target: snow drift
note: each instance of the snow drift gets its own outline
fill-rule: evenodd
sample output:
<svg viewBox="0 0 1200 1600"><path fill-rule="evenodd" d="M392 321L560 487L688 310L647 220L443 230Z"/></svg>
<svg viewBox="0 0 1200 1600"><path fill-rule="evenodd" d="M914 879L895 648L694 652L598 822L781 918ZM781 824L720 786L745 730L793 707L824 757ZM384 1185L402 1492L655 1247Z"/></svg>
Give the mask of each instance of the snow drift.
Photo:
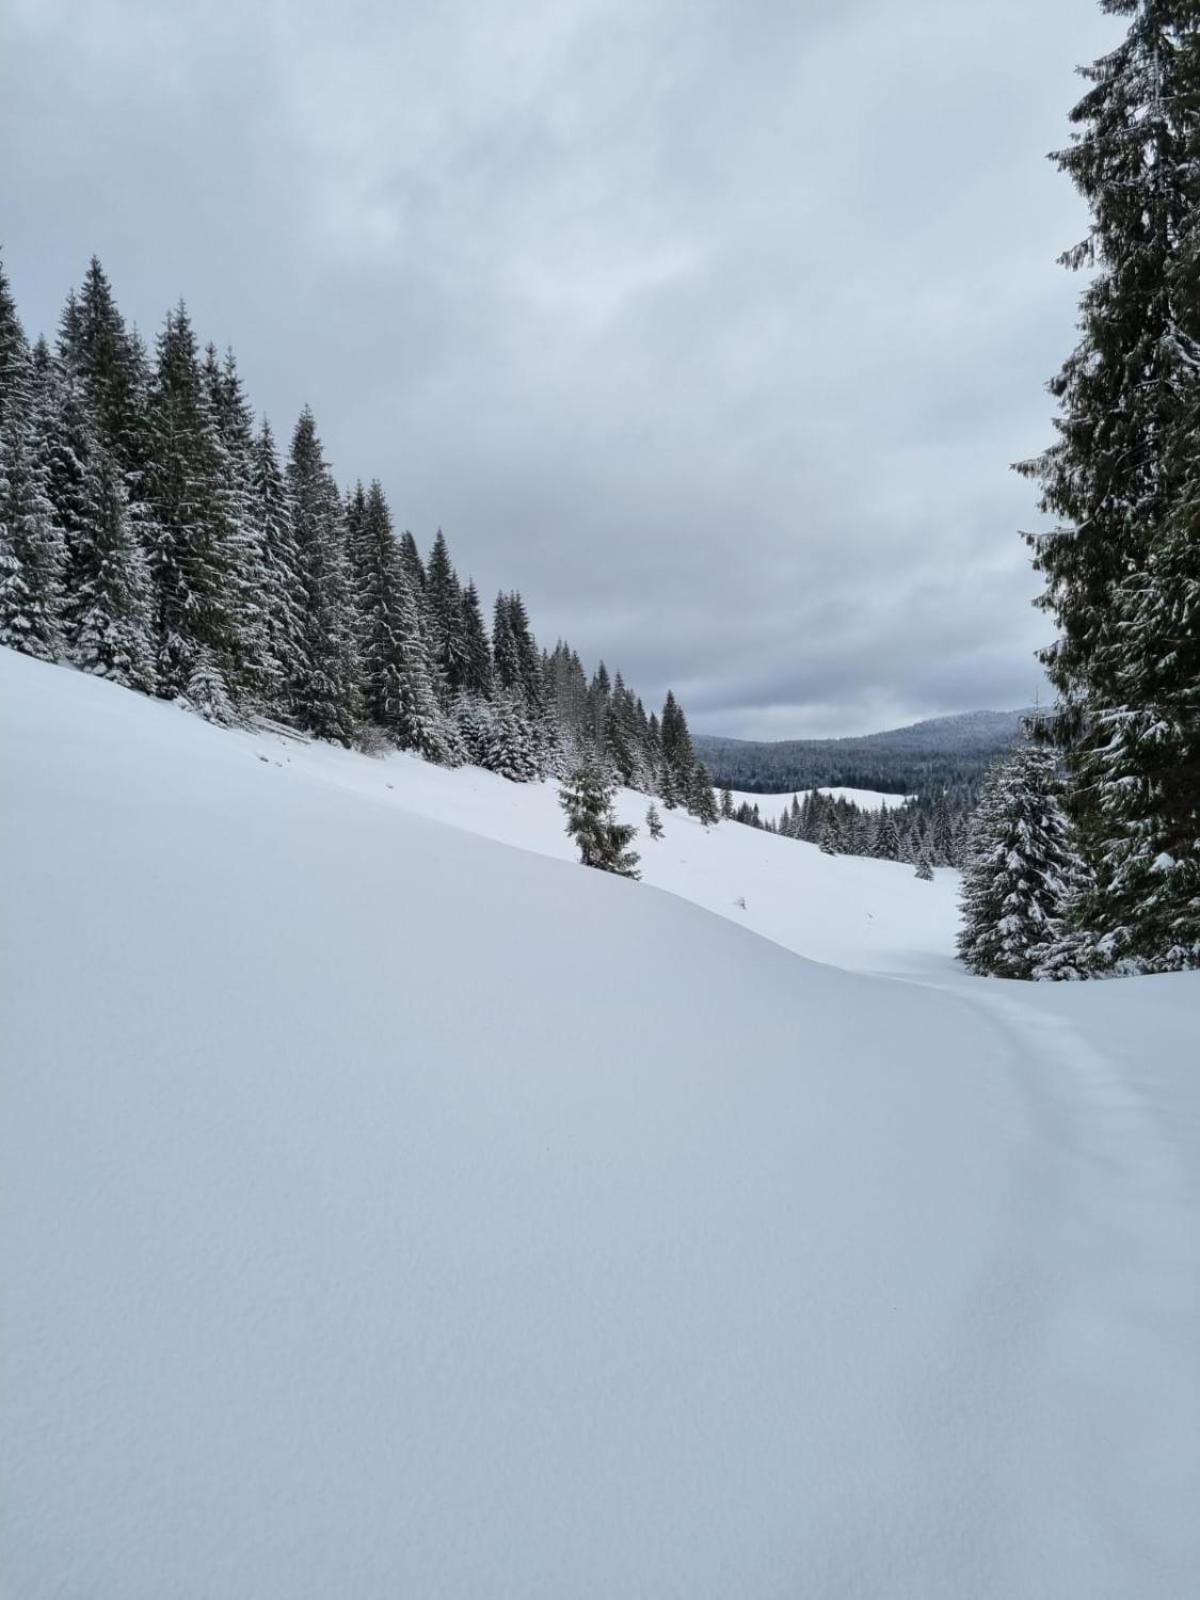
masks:
<svg viewBox="0 0 1200 1600"><path fill-rule="evenodd" d="M859 967L900 971L903 906L949 906L953 891L885 863L834 861L786 840L685 825L643 857L670 894L578 868L547 792L219 730L105 684L1 652L5 1056L0 1142L4 1298L0 1511L7 1589L23 1597L536 1597L845 1595L1154 1597L1186 1594L1198 1565L1196 1124L1185 1101L1199 988L1186 977L1050 995L960 980L924 930L906 982L817 964L782 946L819 943L822 916ZM763 909L774 943L737 926L731 885L759 862L761 894L780 871L813 874L802 910ZM473 832L419 814L452 791L489 822ZM863 907L898 904L880 941Z"/></svg>

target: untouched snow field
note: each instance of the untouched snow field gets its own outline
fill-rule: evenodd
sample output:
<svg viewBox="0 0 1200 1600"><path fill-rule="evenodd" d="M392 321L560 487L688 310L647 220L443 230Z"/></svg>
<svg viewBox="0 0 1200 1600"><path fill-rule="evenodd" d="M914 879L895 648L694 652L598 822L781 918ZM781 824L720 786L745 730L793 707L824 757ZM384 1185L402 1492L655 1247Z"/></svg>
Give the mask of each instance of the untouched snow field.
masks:
<svg viewBox="0 0 1200 1600"><path fill-rule="evenodd" d="M1080 987L988 984L960 976L952 963L954 875L923 885L904 866L846 860L728 824L710 833L671 813L662 845L641 841L648 881L632 885L575 865L552 790L211 728L178 710L0 650L4 1064L0 1095L0 1532L4 1593L26 1600L292 1600L910 1597L914 1600L1179 1600L1195 1593L1200 1563L1200 983L1190 976Z"/></svg>

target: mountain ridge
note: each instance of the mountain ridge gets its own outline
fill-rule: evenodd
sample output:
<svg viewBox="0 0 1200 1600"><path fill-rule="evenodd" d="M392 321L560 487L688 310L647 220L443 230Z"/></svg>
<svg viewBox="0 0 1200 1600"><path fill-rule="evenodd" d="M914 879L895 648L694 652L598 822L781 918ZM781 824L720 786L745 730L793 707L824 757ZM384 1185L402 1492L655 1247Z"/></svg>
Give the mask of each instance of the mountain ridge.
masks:
<svg viewBox="0 0 1200 1600"><path fill-rule="evenodd" d="M718 735L694 735L694 745L719 785L750 792L772 793L801 788L843 786L897 793L923 793L965 785L973 788L995 756L1018 741L1023 720L1033 713L1034 707L1008 711L979 710L942 716L871 734L833 738L766 741L740 740Z"/></svg>

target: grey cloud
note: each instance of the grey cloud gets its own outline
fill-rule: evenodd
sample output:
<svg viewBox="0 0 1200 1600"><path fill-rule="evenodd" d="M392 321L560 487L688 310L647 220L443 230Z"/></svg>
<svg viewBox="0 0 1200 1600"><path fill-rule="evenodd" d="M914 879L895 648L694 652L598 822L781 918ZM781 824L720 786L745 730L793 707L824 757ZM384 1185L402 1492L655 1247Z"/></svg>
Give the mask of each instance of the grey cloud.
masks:
<svg viewBox="0 0 1200 1600"><path fill-rule="evenodd" d="M425 539L443 525L459 565L483 587L521 586L543 639L565 633L588 658L607 657L652 701L673 683L699 729L740 734L852 733L925 713L1027 702L1038 683L1032 652L1048 631L1016 529L1036 523L1032 491L1007 466L1049 440L1051 406L1041 386L1069 348L1077 287L1053 260L1086 226L1082 210L1043 152L1065 141L1075 62L1095 56L1115 34L1092 0L1006 0L987 8L937 0L861 0L849 5L701 0L450 0L441 4L158 4L156 0L0 0L1 240L28 324L49 330L93 248L109 268L125 311L149 335L181 292L205 335L235 347L252 394L282 434L309 400L341 477L381 476L399 521Z"/></svg>

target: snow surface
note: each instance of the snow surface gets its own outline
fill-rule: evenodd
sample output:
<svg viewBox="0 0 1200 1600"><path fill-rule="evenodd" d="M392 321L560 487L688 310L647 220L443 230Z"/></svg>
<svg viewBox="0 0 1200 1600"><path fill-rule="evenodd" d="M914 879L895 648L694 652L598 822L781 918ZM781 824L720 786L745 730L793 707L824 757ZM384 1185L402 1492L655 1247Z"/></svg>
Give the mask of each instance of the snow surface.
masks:
<svg viewBox="0 0 1200 1600"><path fill-rule="evenodd" d="M674 813L639 885L575 865L551 790L215 728L111 686L0 651L4 1068L0 1096L0 1255L4 1295L0 1409L0 1534L6 1595L127 1600L445 1597L778 1597L786 1595L1171 1600L1194 1593L1200 1564L1200 1082L1195 1055L1200 986L1194 977L1040 987L966 979L951 962L954 876L843 858L727 824L709 833Z"/></svg>

